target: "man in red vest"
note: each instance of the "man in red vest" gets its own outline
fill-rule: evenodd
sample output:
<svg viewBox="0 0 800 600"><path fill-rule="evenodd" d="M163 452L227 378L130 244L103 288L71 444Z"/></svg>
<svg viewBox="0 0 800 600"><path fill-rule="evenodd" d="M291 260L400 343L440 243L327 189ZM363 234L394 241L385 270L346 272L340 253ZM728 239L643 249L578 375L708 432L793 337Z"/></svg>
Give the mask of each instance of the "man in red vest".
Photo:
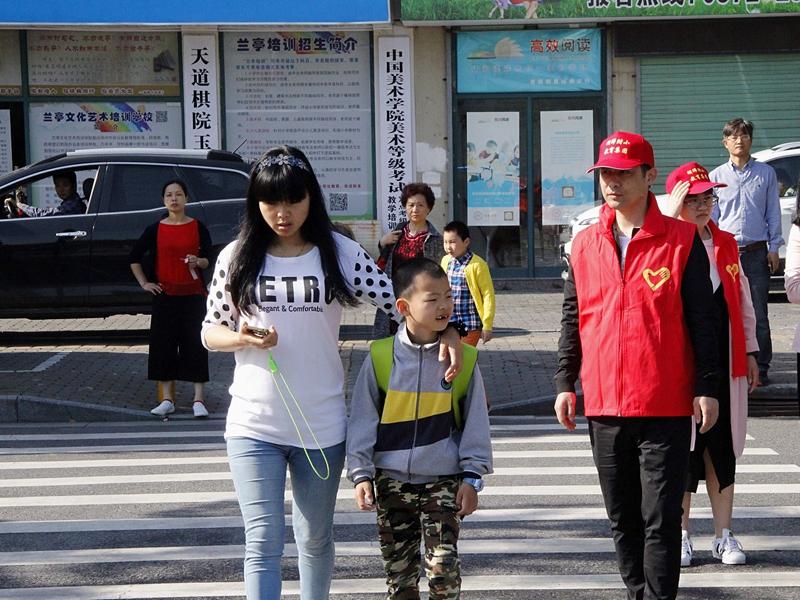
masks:
<svg viewBox="0 0 800 600"><path fill-rule="evenodd" d="M631 600L666 600L676 598L680 571L682 497L685 487L694 417L704 433L715 424L719 407L713 396L719 379L717 335L718 320L712 294L707 255L693 225L663 216L649 187L657 177L652 147L641 135L617 131L601 142L598 161L588 171L597 170L604 201L598 223L579 233L573 241L568 280L565 284L561 335L559 346L555 410L560 423L569 429L575 429L575 382L580 374L593 454L614 539L620 572Z"/></svg>

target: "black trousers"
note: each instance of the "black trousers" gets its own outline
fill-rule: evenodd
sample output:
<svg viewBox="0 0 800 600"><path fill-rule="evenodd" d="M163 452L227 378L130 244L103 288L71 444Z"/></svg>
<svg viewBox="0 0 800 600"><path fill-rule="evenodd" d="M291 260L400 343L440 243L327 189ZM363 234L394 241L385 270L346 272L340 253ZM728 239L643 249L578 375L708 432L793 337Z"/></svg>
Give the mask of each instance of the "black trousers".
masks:
<svg viewBox="0 0 800 600"><path fill-rule="evenodd" d="M206 310L205 306L206 300L203 295L169 296L163 293L153 297L148 364L148 379L159 381L180 380L194 382L205 382L209 381L208 352L201 343L200 333Z"/></svg>
<svg viewBox="0 0 800 600"><path fill-rule="evenodd" d="M692 424L691 417L660 417L638 418L590 417L589 430L592 448L607 513L610 520L620 573L627 588L627 600L671 600L677 597L680 569L682 498L684 494L689 457Z"/></svg>

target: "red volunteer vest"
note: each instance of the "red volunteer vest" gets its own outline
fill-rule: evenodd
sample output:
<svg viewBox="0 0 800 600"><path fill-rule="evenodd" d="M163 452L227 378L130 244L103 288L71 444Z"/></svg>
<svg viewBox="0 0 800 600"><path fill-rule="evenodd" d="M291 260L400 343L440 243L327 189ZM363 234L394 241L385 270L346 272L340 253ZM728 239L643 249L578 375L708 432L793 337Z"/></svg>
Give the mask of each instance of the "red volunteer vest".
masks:
<svg viewBox="0 0 800 600"><path fill-rule="evenodd" d="M709 221L707 225L711 231L714 247L716 265L723 287L723 291L729 315L731 352L731 377L747 376L747 363L746 346L741 307L741 291L740 284L741 270L737 243L733 235L720 229L713 221ZM721 369L727 369L727 365L720 365Z"/></svg>
<svg viewBox="0 0 800 600"><path fill-rule="evenodd" d="M571 261L579 306L579 329L582 351L581 377L586 416L659 417L691 415L694 392L694 368L693 353L684 319L681 292L682 275L696 234L695 225L663 216L659 210L654 195L650 192L644 224L629 244L623 274L612 229L615 218L615 211L606 205L601 208L600 221L577 235L574 241Z"/></svg>

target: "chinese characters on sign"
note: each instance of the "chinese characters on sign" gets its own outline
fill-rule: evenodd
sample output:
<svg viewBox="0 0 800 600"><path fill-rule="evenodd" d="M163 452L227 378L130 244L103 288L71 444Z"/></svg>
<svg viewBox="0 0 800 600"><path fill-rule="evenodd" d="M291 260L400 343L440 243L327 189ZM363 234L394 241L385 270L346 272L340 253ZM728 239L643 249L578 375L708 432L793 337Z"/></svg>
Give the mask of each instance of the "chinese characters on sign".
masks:
<svg viewBox="0 0 800 600"><path fill-rule="evenodd" d="M457 84L459 93L536 92L586 91L601 89L601 31L597 29L554 30L541 30L462 32L457 33Z"/></svg>
<svg viewBox="0 0 800 600"><path fill-rule="evenodd" d="M306 153L322 186L332 218L372 218L372 155L370 61L369 32L318 32L240 32L224 34L226 147L233 150L242 144L239 153L251 160L258 158L267 148L282 144L297 146Z"/></svg>
<svg viewBox="0 0 800 600"><path fill-rule="evenodd" d="M171 32L152 32L133 33L90 31L41 31L33 30L28 32L28 70L30 95L36 96L179 96L178 34Z"/></svg>
<svg viewBox="0 0 800 600"><path fill-rule="evenodd" d="M220 148L220 125L216 35L184 35L182 41L183 56L184 106L184 127L185 147L195 149L213 149Z"/></svg>
<svg viewBox="0 0 800 600"><path fill-rule="evenodd" d="M593 131L593 113L590 109L576 111L542 111L540 115L542 182L542 225L568 224L572 218L594 205L594 175L586 173L586 165L592 164L594 148Z"/></svg>
<svg viewBox="0 0 800 600"><path fill-rule="evenodd" d="M412 151L413 98L410 47L409 37L379 37L378 42L378 63L376 67L376 115L377 141L376 145L377 163L377 193L378 217L384 233L393 229L405 218L400 198L403 186L414 179Z"/></svg>
<svg viewBox="0 0 800 600"><path fill-rule="evenodd" d="M123 102L87 102L79 104L72 103L32 104L29 112L31 160L35 162L60 153L83 148L113 147L181 148L181 108L179 103L146 102L133 105Z"/></svg>

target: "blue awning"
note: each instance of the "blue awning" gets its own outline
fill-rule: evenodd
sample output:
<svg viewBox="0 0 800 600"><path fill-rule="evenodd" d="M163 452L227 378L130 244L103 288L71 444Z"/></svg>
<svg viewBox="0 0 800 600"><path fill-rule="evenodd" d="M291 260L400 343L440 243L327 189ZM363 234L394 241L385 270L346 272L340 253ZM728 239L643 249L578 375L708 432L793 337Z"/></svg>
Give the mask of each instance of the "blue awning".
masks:
<svg viewBox="0 0 800 600"><path fill-rule="evenodd" d="M81 0L77 2L66 2L62 0L39 0L26 2L0 1L0 24L15 25L73 25L108 24L174 25L195 24L224 25L240 24L245 25L320 25L388 23L390 19L389 0L137 0L123 0L119 2L104 0Z"/></svg>

